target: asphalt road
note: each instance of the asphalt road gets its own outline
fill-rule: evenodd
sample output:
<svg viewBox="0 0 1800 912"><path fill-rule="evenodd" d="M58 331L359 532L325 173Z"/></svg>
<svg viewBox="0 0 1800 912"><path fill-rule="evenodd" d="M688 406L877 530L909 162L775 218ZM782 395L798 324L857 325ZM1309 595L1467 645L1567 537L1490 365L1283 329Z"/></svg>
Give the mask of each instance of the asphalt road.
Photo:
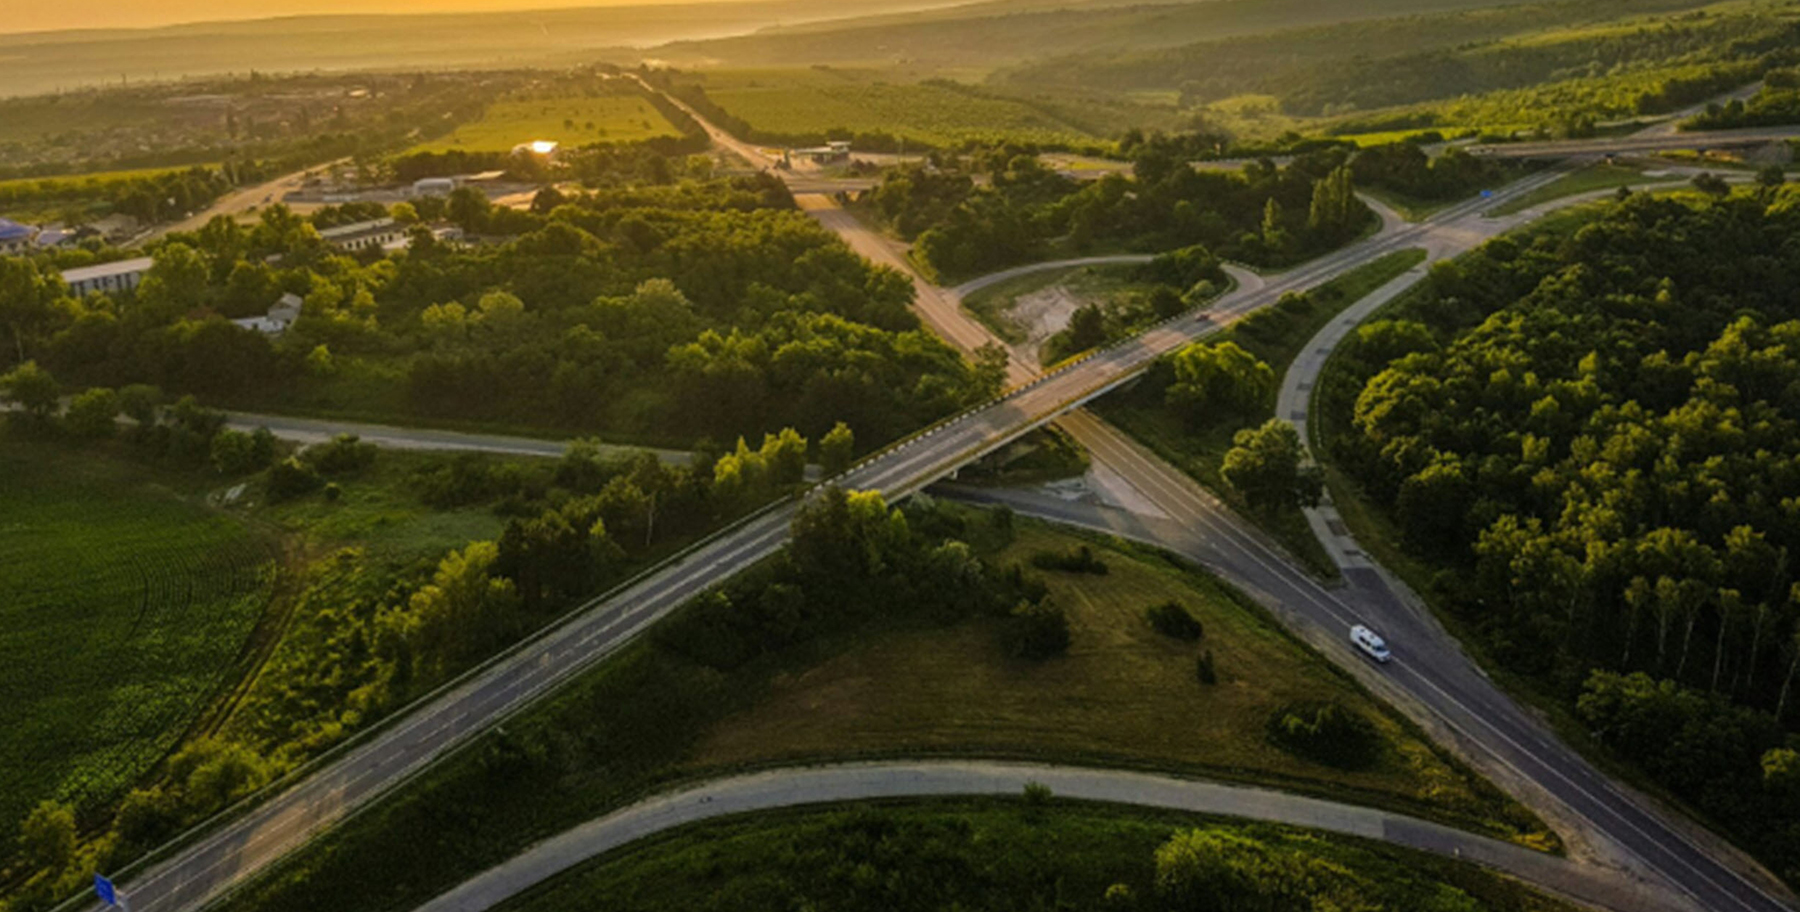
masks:
<svg viewBox="0 0 1800 912"><path fill-rule="evenodd" d="M916 761L835 765L769 771L711 781L653 798L557 834L419 907L418 912L483 912L581 863L632 842L696 822L733 815L844 801L942 796L1019 795L1030 781L1048 786L1056 797L1278 822L1387 842L1487 866L1577 900L1637 912L1675 912L1681 908L1643 885L1563 859L1427 821L1368 808L1254 788L1144 773L1047 765L972 761Z"/></svg>
<svg viewBox="0 0 1800 912"><path fill-rule="evenodd" d="M1471 155L1499 158L1563 158L1571 156L1619 155L1690 149L1714 149L1761 145L1800 137L1800 127L1772 127L1713 131L1664 133L1644 131L1632 135L1612 138L1493 144L1466 147Z"/></svg>
<svg viewBox="0 0 1800 912"><path fill-rule="evenodd" d="M250 413L228 413L227 427L244 431L267 428L278 438L302 444L324 442L344 433L354 434L367 442L394 449L484 452L498 454L558 458L567 450L568 441L515 436L403 427L380 424ZM602 444L602 454L610 456L625 456L641 452L653 453L666 463L684 465L693 458L689 452Z"/></svg>

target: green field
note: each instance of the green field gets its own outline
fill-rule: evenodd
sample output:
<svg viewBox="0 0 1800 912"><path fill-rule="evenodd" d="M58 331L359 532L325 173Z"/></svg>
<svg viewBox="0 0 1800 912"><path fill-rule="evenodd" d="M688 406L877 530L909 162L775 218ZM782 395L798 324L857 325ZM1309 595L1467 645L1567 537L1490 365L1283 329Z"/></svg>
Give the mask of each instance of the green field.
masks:
<svg viewBox="0 0 1800 912"><path fill-rule="evenodd" d="M699 78L708 97L729 114L748 123L758 136L808 138L834 131L888 134L934 146L947 147L970 141L1012 140L1049 145L1090 145L1101 139L1038 106L1012 98L994 97L943 83L888 82L882 74L872 71L815 68L708 72Z"/></svg>
<svg viewBox="0 0 1800 912"><path fill-rule="evenodd" d="M461 126L448 136L416 148L412 152L507 152L524 143L546 140L571 148L601 143L628 143L664 136L676 136L680 133L648 100L636 94L622 94L503 100L490 105L479 120Z"/></svg>
<svg viewBox="0 0 1800 912"><path fill-rule="evenodd" d="M575 869L500 908L506 912L562 912L602 896L613 912L721 912L750 908L816 908L849 911L933 908L932 898L970 909L1145 909L1157 893L1155 851L1178 831L1197 829L1219 850L1217 862L1255 880L1258 869L1279 880L1307 867L1308 908L1404 909L1410 912L1546 912L1570 908L1482 869L1411 851L1281 826L1228 822L1192 815L1060 802L1035 807L1021 800L961 799L795 810L743 816L697 824L623 848ZM1119 884L1139 900L1114 899Z"/></svg>
<svg viewBox="0 0 1800 912"><path fill-rule="evenodd" d="M0 789L0 839L9 834L32 804L53 797L85 807L116 799L172 747L212 696L238 671L235 661L270 599L275 555L269 537L166 489L155 473L112 462L68 458L61 448L0 440L0 593L0 623L8 632L0 647Z"/></svg>

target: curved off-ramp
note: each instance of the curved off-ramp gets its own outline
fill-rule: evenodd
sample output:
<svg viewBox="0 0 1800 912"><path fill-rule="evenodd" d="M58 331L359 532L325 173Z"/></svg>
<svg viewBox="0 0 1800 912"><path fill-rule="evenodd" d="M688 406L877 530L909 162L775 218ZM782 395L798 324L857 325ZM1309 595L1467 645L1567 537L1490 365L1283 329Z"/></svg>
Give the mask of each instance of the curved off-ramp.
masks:
<svg viewBox="0 0 1800 912"><path fill-rule="evenodd" d="M1233 817L1293 825L1369 839L1476 863L1580 903L1621 912L1671 912L1681 908L1657 890L1617 874L1439 824L1389 812L1257 788L1147 773L1050 765L976 761L900 761L782 769L718 779L654 797L577 826L541 842L419 907L419 912L482 912L500 904L589 860L639 840L689 824L732 815L846 801L1020 795L1026 783L1041 783L1061 798Z"/></svg>

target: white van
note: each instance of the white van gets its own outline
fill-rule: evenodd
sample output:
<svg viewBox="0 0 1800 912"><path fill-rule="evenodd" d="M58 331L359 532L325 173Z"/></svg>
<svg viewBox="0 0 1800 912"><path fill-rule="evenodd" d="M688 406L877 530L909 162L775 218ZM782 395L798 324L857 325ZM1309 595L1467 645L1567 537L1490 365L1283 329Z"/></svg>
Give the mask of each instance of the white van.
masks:
<svg viewBox="0 0 1800 912"><path fill-rule="evenodd" d="M1360 624L1352 627L1350 631L1350 640L1355 646L1378 662L1383 663L1389 662L1392 656L1383 638L1365 626Z"/></svg>

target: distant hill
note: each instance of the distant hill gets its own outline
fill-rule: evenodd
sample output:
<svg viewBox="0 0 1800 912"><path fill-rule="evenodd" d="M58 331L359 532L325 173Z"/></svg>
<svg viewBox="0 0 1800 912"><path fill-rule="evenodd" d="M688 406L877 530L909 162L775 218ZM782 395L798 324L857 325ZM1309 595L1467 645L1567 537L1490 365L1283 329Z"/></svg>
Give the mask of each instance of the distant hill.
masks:
<svg viewBox="0 0 1800 912"><path fill-rule="evenodd" d="M189 24L146 29L79 30L0 35L0 96L30 95L123 81L164 80L250 71L283 72L483 66L560 66L603 58L636 57L632 49L666 42L742 34L773 25L922 9L956 0L861 0L852 5L839 0L718 0L705 2L493 13L319 16Z"/></svg>

